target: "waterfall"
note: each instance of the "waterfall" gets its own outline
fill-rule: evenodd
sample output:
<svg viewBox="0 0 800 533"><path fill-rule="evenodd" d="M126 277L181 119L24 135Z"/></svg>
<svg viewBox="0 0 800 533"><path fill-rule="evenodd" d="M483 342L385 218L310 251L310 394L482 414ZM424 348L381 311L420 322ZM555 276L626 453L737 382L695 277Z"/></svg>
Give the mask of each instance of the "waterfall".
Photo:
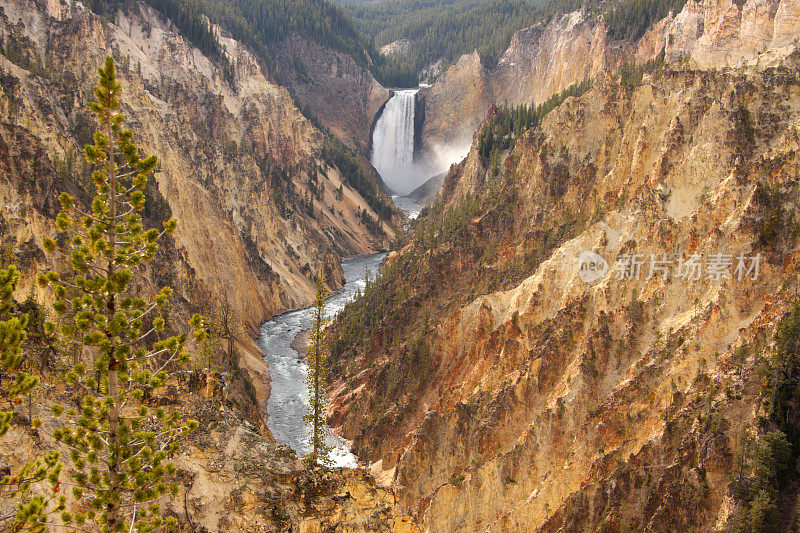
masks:
<svg viewBox="0 0 800 533"><path fill-rule="evenodd" d="M374 128L371 160L373 165L386 183L391 189L399 194L407 194L419 185L426 179L421 169L414 167L414 119L417 89L396 91L392 98L386 104Z"/></svg>
<svg viewBox="0 0 800 533"><path fill-rule="evenodd" d="M418 89L397 90L386 104L375 125L372 137L372 147L371 162L385 183L395 194L403 196L408 194L434 176L442 174L448 170L451 164L459 162L468 154L472 140L471 135L442 144L429 143L422 155L418 154L415 161L415 112Z"/></svg>

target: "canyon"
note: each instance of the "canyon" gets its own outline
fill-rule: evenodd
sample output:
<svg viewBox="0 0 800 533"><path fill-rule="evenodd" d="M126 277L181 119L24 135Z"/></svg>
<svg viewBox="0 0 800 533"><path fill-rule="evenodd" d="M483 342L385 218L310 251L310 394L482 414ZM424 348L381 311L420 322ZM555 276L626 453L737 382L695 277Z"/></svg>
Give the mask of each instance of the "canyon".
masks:
<svg viewBox="0 0 800 533"><path fill-rule="evenodd" d="M515 64L540 65L554 75L509 92L529 104L589 75L594 86L582 96L569 98L546 116L540 127L523 133L490 164L486 137L474 135L469 157L449 171L434 205L423 211L403 246L390 254L375 288L338 318L332 426L353 442L354 453L371 463L377 479L396 490L402 510L428 531L598 531L724 529L738 505L731 484L732 462L743 454L743 435L755 435L766 417L761 358L777 349L772 339L791 306L797 281L796 196L800 75L797 47L796 2L691 2L649 30L639 42L613 45L579 13L555 18L552 35L545 26L519 32L494 71L483 69L476 55L462 57L425 96L427 138L447 139L452 131L502 127L504 110L485 111L499 94L492 79L504 79L499 88L512 87ZM704 277L696 281L653 274L650 258L683 255L764 258L757 279ZM665 62L634 84L624 84L613 70L629 58L654 59L664 50ZM598 254L612 267L594 283L583 282L576 266L583 251ZM617 259L643 257L642 277L620 277ZM771 233L775 208L781 212L780 234ZM457 93L446 109L436 98ZM524 36L540 38L524 52ZM790 509L779 527L790 528Z"/></svg>
<svg viewBox="0 0 800 533"><path fill-rule="evenodd" d="M147 189L146 225L174 216L179 228L144 273L143 292L173 287L172 322L184 322L195 312L231 318L237 360L230 369L199 366L201 348L193 343L194 366L153 391L153 399L200 421L176 458L181 489L166 511L192 531L675 531L732 529L746 505L740 493L749 450L773 425L769 384L797 293L800 150L800 1L796 0L690 0L632 40L616 41L596 10L562 12L516 32L496 63L488 66L477 51L461 57L430 84L406 90L381 86L366 64L299 33L271 43L272 67L220 27L208 24L224 51L223 59L209 57L185 38L172 22L144 1L109 18L69 0L4 0L0 17L0 236L23 277L15 297L51 303L34 282L36 273L55 264L39 246L44 237L54 237L59 190L88 205L91 178L80 152L94 131L86 104L105 56L114 57L123 87L122 108L144 151L157 154L161 163ZM329 419L342 464L360 468L322 468L303 460L303 361L298 352L319 272L327 278L331 309ZM28 458L56 448L51 418L38 431L18 425L0 441L0 470L14 470ZM567 98L533 126L514 131L513 105L540 105L556 94L588 79L588 91ZM780 491L775 507L781 531L797 520L795 482ZM42 404L66 394L54 373L37 392ZM579 266L588 255L606 266L589 280ZM683 275L690 256L706 271L692 280ZM381 275L363 278L354 269L378 264ZM1 502L0 516L14 511L11 502Z"/></svg>
<svg viewBox="0 0 800 533"><path fill-rule="evenodd" d="M30 295L47 305L50 297L33 283L37 272L55 266L40 247L43 237L54 237L59 192L66 191L88 204L91 171L83 161L82 146L91 141L94 120L85 106L96 83L96 71L108 55L115 57L123 90L122 107L142 149L158 155L160 164L146 191L145 223L152 226L173 215L179 221L174 240L166 240L145 275L144 292L152 292L167 284L175 291L170 311L174 324L184 322L195 312L227 317L234 326L237 359L233 373L204 372L191 383L173 383L158 394L180 399L182 410L206 421L201 432L178 460L186 477L196 480L195 494L175 501L169 512L214 532L226 526L244 530L280 530L289 521L309 532L332 522L372 531L370 524L400 532L411 529L386 525L393 499L392 492L376 488L363 474L305 474L307 467L289 448L275 443L267 426L271 371L254 339L263 320L311 302L317 273L323 273L333 291L344 284L340 258L386 250L400 230L402 218L363 158L346 151L301 113L288 90L271 80L254 54L217 27L216 33L226 52L230 71L188 42L169 20L143 2L130 11L120 10L112 21L98 16L78 2L13 0L1 3L0 32L4 45L0 60L0 183L2 243L23 275L15 296L20 302ZM49 432L19 430L3 438L0 467L11 469L55 444ZM57 379L37 394L43 406L60 393ZM343 172L340 162L352 160L364 170ZM263 501L265 488L277 491L274 504ZM277 484L262 476L271 470L284 481ZM247 476L241 474L246 456L254 461ZM13 509L11 500L2 502L2 514ZM350 493L355 506L347 507ZM347 138L359 138L348 129Z"/></svg>
<svg viewBox="0 0 800 533"><path fill-rule="evenodd" d="M88 179L80 148L91 134L91 119L80 103L86 100L94 83L92 72L108 54L117 56L125 89L124 104L144 149L159 155L161 164L149 193L158 209L155 215L170 214L180 220L173 249L163 251L174 259L150 275L154 283L171 284L181 299L174 312L185 318L193 311L226 308L249 334L241 337L254 368L254 381L268 390L268 372L250 338L264 319L311 302L315 273L323 271L334 290L344 282L338 257L367 253L387 247L399 225L399 214L376 228L367 228L360 218L365 211L373 220L381 220L374 207L390 206L390 200L377 189L369 202L350 185L331 160L324 160L326 137L296 109L287 90L267 80L253 55L235 42L222 37L235 68L233 82L227 82L221 69L186 41L157 12L143 5L140 19L121 12L117 24L106 24L79 4L51 1L40 7L30 1L5 2L2 35L6 42L21 43L20 57L3 57L3 171L4 237L26 251L20 292L26 295L43 256L38 244L43 237L55 235L48 221L57 214L56 192L66 189L81 198ZM225 255L226 268L219 268L219 254ZM45 69L49 77L31 73ZM266 392L261 399L266 416ZM75 181L68 175L82 173Z"/></svg>

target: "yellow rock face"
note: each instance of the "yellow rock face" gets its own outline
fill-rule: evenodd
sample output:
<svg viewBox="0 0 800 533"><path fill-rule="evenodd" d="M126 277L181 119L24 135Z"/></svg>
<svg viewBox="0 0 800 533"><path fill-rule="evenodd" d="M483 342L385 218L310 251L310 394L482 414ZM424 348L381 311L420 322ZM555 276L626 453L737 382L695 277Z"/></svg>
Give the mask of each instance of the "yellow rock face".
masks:
<svg viewBox="0 0 800 533"><path fill-rule="evenodd" d="M152 291L169 284L176 293L171 312L175 325L185 323L192 312L219 313L225 307L240 328L237 348L253 385L260 412L247 413L248 418L263 426L270 389L269 370L252 338L261 322L279 312L311 304L316 272L324 272L332 289L344 282L338 258L387 248L400 221L381 221L382 233L366 228L360 216L364 211L377 221L378 215L337 169L321 158L324 136L296 108L287 90L266 79L257 61L243 45L217 32L234 69L228 80L220 65L189 44L160 14L143 4L135 17L121 12L113 23L104 22L81 5L58 1L43 3L15 0L4 3L3 34L20 42L22 57L0 57L5 82L0 96L0 170L0 194L5 235L19 245L19 260L23 275L17 298L26 299L36 273L50 261L39 248L42 238L55 236L52 221L59 209L56 196L65 189L87 203L85 188L91 171L82 162L82 144L91 141L93 118L85 108L96 83L96 69L109 54L115 57L123 90L122 109L141 149L160 157L152 197L149 191L145 223L158 226L171 215L179 220L176 235L162 244L158 256L145 275L144 290ZM212 385L206 395L218 394Z"/></svg>
<svg viewBox="0 0 800 533"><path fill-rule="evenodd" d="M697 69L720 69L750 65L774 65L793 50L800 33L800 3L796 0L749 0L745 2L702 0L690 0L680 13L671 14L649 28L637 42L615 41L608 36L604 24L580 11L555 17L547 24L540 23L515 33L508 48L492 69L483 65L477 52L462 56L456 64L447 69L431 87L419 92L424 103L425 121L422 131L422 147L430 156L451 145L468 145L475 129L483 120L491 104L539 104L570 85L589 79L598 79L608 72L613 72L626 62L644 63L664 51L668 59L675 61L686 59Z"/></svg>
<svg viewBox="0 0 800 533"><path fill-rule="evenodd" d="M755 352L768 344L796 286L797 252L789 233L774 238L764 233L770 211L767 190L776 190L787 210L798 200L791 181L799 169L800 61L796 52L776 68L718 72L668 68L629 92L611 77L601 77L585 96L569 99L546 117L540 129L525 133L502 155L499 175L492 175L476 149L448 175L429 222L387 268L386 290L395 297L369 348L341 366L355 370L344 374L332 406L338 424L364 460L379 461L382 472L394 472L392 484L404 509L429 531L558 531L711 529L729 514L728 474L744 428L751 428L762 404ZM650 259L665 254L702 254L707 268L717 253L730 258L729 279L704 273L697 281L649 275ZM578 259L585 250L602 256L612 268L590 284L578 277ZM617 259L637 254L645 259L639 279L619 279ZM762 255L757 279L735 277L736 257ZM418 353L429 353L430 366L411 365ZM466 210L465 196L478 203L477 214ZM397 375L405 377L408 388L395 386Z"/></svg>
<svg viewBox="0 0 800 533"><path fill-rule="evenodd" d="M337 256L365 253L384 248L395 233L391 223L383 223L385 234L373 235L356 216L364 210L376 219L376 213L334 168L320 158L324 136L297 110L287 90L266 80L255 58L238 42L220 36L234 68L233 78L227 81L219 67L181 37L156 12L146 7L133 19L121 13L115 23L108 25L82 7L50 2L45 10L32 2L19 0L5 3L6 29L28 46L28 54L49 65L48 70L60 75L51 79L34 75L3 57L0 61L10 78L0 102L3 133L11 150L5 156L6 171L0 184L9 205L32 211L16 218L9 210L10 233L34 246L51 231L47 220L55 214L55 199L61 188L71 186L72 176L56 179L55 161L70 162L73 175L82 170L78 135L84 141L92 119L84 107L96 82L95 69L108 54L116 55L123 90L123 109L142 149L159 156L160 166L154 178L165 204L153 206L179 220L174 246L158 264L153 281L168 282L194 306L228 305L251 334L260 322L278 312L308 304L313 291L312 279L317 271L326 271L332 287L338 287L343 279ZM34 145L36 154L18 144ZM34 269L25 270L28 280Z"/></svg>

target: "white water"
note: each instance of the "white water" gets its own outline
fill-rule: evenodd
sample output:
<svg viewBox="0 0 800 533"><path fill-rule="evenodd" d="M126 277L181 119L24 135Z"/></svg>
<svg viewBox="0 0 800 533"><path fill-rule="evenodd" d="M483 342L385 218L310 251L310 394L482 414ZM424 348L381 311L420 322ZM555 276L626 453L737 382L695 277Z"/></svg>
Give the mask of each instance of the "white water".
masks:
<svg viewBox="0 0 800 533"><path fill-rule="evenodd" d="M392 199L396 206L400 209L405 212L409 219L413 220L417 218L421 212L422 206L417 203L414 199L408 196L399 196L393 195Z"/></svg>
<svg viewBox="0 0 800 533"><path fill-rule="evenodd" d="M298 334L311 328L311 307L281 315L263 324L260 329L260 345L267 355L266 359L269 364L272 390L268 402L268 427L277 441L288 445L300 454L306 454L310 451L309 440L309 427L301 420L308 410L309 398L305 380L308 368L300 354L290 345ZM353 297L358 289L365 290L365 273L368 268L374 278L385 253L353 259L342 263L345 279L345 286L327 300L327 315L332 316L340 312ZM327 442L333 448L331 458L335 466L356 468L358 459L348 450L347 442L328 431Z"/></svg>
<svg viewBox="0 0 800 533"><path fill-rule="evenodd" d="M425 180L420 178L418 169L414 165L414 120L417 89L397 91L384 107L383 111L376 124L373 135L372 163L387 185L394 191L400 194L406 194L410 192Z"/></svg>
<svg viewBox="0 0 800 533"><path fill-rule="evenodd" d="M414 127L416 100L419 89L397 90L391 99L386 103L373 131L371 162L391 191L402 198L432 177L448 170L451 164L459 162L468 154L472 139L471 132L455 139L449 144L428 146L423 160L414 154Z"/></svg>

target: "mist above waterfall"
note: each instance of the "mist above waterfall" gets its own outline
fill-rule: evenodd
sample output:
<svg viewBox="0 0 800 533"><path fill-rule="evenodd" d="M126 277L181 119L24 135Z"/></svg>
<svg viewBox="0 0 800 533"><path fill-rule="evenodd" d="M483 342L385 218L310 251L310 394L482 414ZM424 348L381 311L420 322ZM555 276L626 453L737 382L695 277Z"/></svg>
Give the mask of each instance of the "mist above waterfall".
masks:
<svg viewBox="0 0 800 533"><path fill-rule="evenodd" d="M389 188L398 195L406 195L434 176L447 170L451 164L464 158L469 150L469 142L464 146L434 146L429 156L421 160L414 155L415 111L417 89L398 90L384 107L373 131L371 162Z"/></svg>

